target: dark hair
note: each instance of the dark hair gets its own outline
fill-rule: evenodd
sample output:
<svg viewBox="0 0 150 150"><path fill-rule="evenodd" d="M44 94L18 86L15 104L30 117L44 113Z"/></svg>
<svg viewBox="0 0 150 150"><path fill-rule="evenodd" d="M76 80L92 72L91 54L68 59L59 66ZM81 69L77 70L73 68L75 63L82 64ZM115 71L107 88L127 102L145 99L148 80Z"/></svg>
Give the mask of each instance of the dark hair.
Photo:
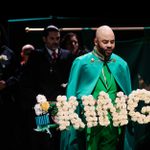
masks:
<svg viewBox="0 0 150 150"><path fill-rule="evenodd" d="M62 48L66 48L66 46L68 42L68 40L69 42L71 38L75 36L77 39L79 43L79 38L76 33L71 32L67 32L69 33L65 34L61 41L61 46Z"/></svg>
<svg viewBox="0 0 150 150"><path fill-rule="evenodd" d="M53 25L51 25L47 26L45 29L44 27L43 36L46 37L47 37L49 32L53 31L60 32L60 31L57 27Z"/></svg>

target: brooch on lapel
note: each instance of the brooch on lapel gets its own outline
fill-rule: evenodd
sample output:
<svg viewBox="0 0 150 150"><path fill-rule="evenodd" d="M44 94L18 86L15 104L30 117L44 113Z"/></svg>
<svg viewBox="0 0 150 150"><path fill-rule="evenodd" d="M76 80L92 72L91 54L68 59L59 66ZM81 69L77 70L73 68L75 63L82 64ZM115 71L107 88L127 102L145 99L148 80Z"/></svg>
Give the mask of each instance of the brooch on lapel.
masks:
<svg viewBox="0 0 150 150"><path fill-rule="evenodd" d="M110 61L115 62L116 62L116 59L113 59Z"/></svg>
<svg viewBox="0 0 150 150"><path fill-rule="evenodd" d="M96 60L93 58L91 58L91 62L94 62Z"/></svg>

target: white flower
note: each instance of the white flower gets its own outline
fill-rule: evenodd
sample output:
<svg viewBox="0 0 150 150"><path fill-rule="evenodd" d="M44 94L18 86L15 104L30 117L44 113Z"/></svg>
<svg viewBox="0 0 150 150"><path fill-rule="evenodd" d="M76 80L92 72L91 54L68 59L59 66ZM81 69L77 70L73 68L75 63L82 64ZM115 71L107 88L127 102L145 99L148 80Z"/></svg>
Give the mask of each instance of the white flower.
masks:
<svg viewBox="0 0 150 150"><path fill-rule="evenodd" d="M0 61L4 61L8 60L7 56L2 54L1 56L0 54Z"/></svg>
<svg viewBox="0 0 150 150"><path fill-rule="evenodd" d="M39 94L39 95L36 96L37 104L35 104L34 108L36 115L40 115L45 114L47 113L50 106L49 103L44 95Z"/></svg>
<svg viewBox="0 0 150 150"><path fill-rule="evenodd" d="M75 113L76 108L78 104L76 97L73 97L73 96L69 98L69 101L67 101L67 97L65 96L58 96L57 99L56 105L58 109L57 117L58 119L59 128L60 130L64 130L68 128L72 124L75 129L84 128L84 125L82 121L79 117L78 114Z"/></svg>
<svg viewBox="0 0 150 150"><path fill-rule="evenodd" d="M36 104L34 107L36 115L38 115L42 114L42 110L40 104Z"/></svg>
<svg viewBox="0 0 150 150"><path fill-rule="evenodd" d="M122 93L124 92L119 92L118 91L117 96L115 100L115 104L113 105L110 98L109 99L109 95L103 91L99 93L99 96L97 102L97 108L96 106L97 113L99 117L99 124L103 126L108 126L110 122L110 119L114 120L113 121L113 125L116 126L121 126L128 122L126 106L126 102L127 96Z"/></svg>
<svg viewBox="0 0 150 150"><path fill-rule="evenodd" d="M86 118L87 123L87 127L89 128L93 127L97 125L97 120L95 108L96 101L92 95L88 95L90 96L83 96L82 98L82 102L84 106L84 114Z"/></svg>
<svg viewBox="0 0 150 150"><path fill-rule="evenodd" d="M129 95L128 99L127 104L128 102L128 106L127 108L129 111L128 115L129 114L131 116L131 120L133 121L137 121L138 123L143 124L150 122L150 106L143 106L142 110L141 108L141 113L136 111L136 107L138 106L139 101L143 101L146 103L144 104L149 104L150 102L150 91L148 91L144 89L138 89L134 91L131 91L133 92Z"/></svg>
<svg viewBox="0 0 150 150"><path fill-rule="evenodd" d="M47 100L45 96L40 94L39 93L36 97L37 102L40 103L48 101Z"/></svg>

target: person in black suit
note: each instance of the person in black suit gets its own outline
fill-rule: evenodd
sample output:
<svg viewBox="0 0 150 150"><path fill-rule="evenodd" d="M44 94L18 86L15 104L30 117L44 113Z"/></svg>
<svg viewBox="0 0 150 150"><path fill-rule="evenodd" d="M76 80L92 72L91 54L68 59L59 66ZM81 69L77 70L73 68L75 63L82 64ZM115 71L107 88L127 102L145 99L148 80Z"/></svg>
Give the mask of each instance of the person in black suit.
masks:
<svg viewBox="0 0 150 150"><path fill-rule="evenodd" d="M79 37L76 33L72 32L69 32L65 34L62 38L61 43L61 47L70 51L71 51L72 54L72 58L73 60L77 57L85 54L89 52L90 52L90 50L84 49L82 48L81 44L80 40L81 41Z"/></svg>
<svg viewBox="0 0 150 150"><path fill-rule="evenodd" d="M35 150L59 150L60 138L60 131L55 128L50 129L52 134L52 135L51 139L48 133L44 132L38 132L34 131L34 128L36 128L35 120L35 113L33 108L36 102L36 97L38 94L42 94L46 97L48 101L56 101L56 97L59 95L65 95L66 89L66 83L67 83L70 70L71 66L70 53L68 50L63 49L59 47L60 39L60 31L56 26L52 25L46 27L43 32L43 39L44 45L43 49L39 49L34 51L30 56L27 63L23 73L20 79L21 98L22 102L22 109L24 112L23 114L25 119L24 120L25 131L26 139L28 139L24 145L28 146L28 148ZM55 123L52 118L50 113L50 121L51 123Z"/></svg>
<svg viewBox="0 0 150 150"><path fill-rule="evenodd" d="M1 121L0 126L1 131L0 133L1 143L0 145L1 149L6 149L17 150L17 148L19 144L17 138L19 130L17 128L17 113L19 112L17 108L15 96L16 91L17 87L17 79L15 76L15 69L16 71L18 66L17 63L16 56L13 50L9 48L8 43L7 33L5 27L2 25L0 25L0 117Z"/></svg>

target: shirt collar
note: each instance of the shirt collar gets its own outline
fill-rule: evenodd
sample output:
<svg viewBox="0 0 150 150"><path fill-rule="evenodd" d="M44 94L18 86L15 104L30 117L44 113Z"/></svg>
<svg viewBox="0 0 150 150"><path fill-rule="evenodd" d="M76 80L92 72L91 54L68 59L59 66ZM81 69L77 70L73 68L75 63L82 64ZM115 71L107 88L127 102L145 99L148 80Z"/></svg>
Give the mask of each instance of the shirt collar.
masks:
<svg viewBox="0 0 150 150"><path fill-rule="evenodd" d="M50 55L52 55L53 51L54 50L52 50L47 47L46 48L47 50ZM58 49L55 49L56 54L58 54Z"/></svg>

